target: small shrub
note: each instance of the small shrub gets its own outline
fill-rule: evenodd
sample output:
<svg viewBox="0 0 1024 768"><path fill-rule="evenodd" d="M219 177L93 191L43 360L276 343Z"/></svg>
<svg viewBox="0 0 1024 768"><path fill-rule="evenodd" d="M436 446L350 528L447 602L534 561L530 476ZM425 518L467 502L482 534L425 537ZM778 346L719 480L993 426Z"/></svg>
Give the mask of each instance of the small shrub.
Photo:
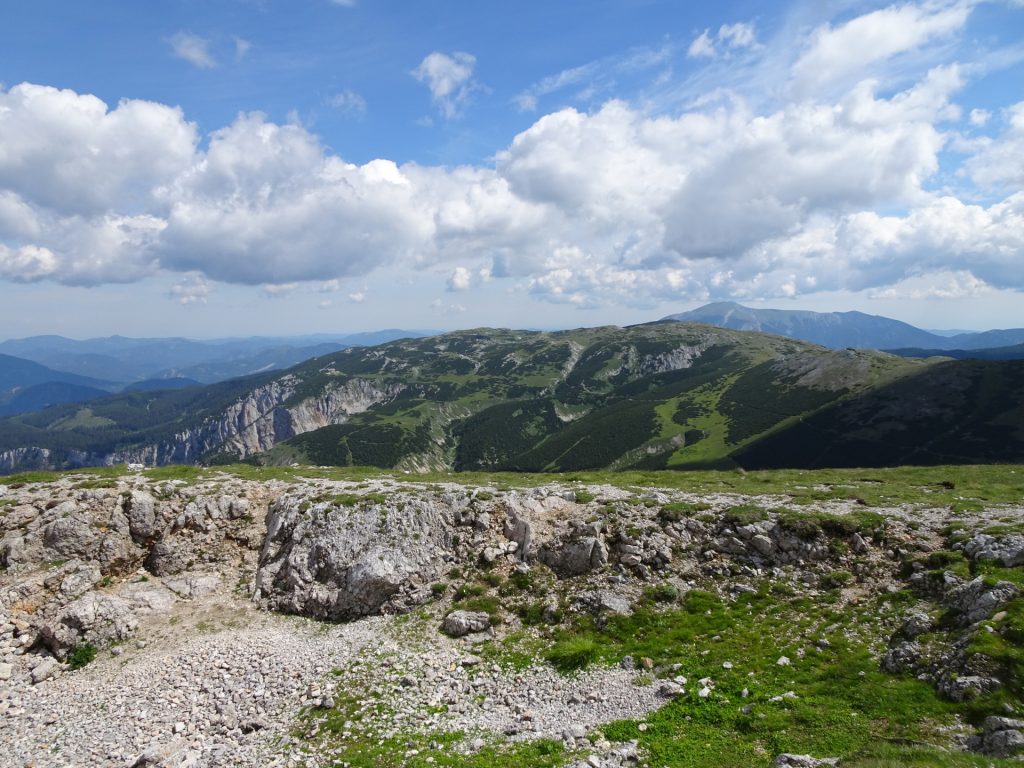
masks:
<svg viewBox="0 0 1024 768"><path fill-rule="evenodd" d="M557 669L562 672L569 672L582 669L598 659L598 646L591 638L574 636L561 639L555 643L545 656L546 660Z"/></svg>
<svg viewBox="0 0 1024 768"><path fill-rule="evenodd" d="M454 597L455 601L461 601L473 597L477 597L481 595L485 592L485 588L479 584L461 584L455 592Z"/></svg>
<svg viewBox="0 0 1024 768"><path fill-rule="evenodd" d="M75 645L67 659L70 669L75 670L81 669L90 663L96 658L97 652L97 648L93 645L89 643Z"/></svg>
<svg viewBox="0 0 1024 768"><path fill-rule="evenodd" d="M678 599L679 595L678 590L671 584L665 583L656 586L647 591L647 596L655 602L666 603L673 603Z"/></svg>
<svg viewBox="0 0 1024 768"><path fill-rule="evenodd" d="M431 585L431 591L434 596L438 597L444 594L447 590L447 584L442 582L436 582Z"/></svg>
<svg viewBox="0 0 1024 768"><path fill-rule="evenodd" d="M587 490L581 489L576 491L575 492L575 499L576 503L581 504L589 503L595 499L595 495Z"/></svg>

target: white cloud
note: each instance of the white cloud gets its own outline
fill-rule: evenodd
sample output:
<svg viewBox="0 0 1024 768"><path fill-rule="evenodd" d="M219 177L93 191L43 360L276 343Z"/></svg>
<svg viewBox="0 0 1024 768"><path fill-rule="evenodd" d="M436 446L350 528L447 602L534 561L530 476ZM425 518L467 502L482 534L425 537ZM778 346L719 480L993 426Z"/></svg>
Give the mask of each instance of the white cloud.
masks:
<svg viewBox="0 0 1024 768"><path fill-rule="evenodd" d="M357 6L357 0L328 0L332 4L340 7L351 8Z"/></svg>
<svg viewBox="0 0 1024 768"><path fill-rule="evenodd" d="M969 121L972 126L979 127L985 126L991 118L991 112L985 109L975 108L970 111L969 116Z"/></svg>
<svg viewBox="0 0 1024 768"><path fill-rule="evenodd" d="M448 290L461 291L493 279L536 299L585 308L615 303L639 307L680 299L777 297L832 290L902 290L954 295L961 290L1024 288L1024 274L1013 259L1023 251L1024 105L1005 109L1000 135L957 137L962 111L953 100L973 69L942 65L897 86L864 62L871 77L857 77L827 98L819 93L768 104L721 92L672 111L612 100L590 111L567 108L542 116L496 152L488 165L443 167L376 159L362 164L346 162L297 120L281 126L254 112L202 138L177 108L128 100L111 108L95 97L27 84L0 92L0 278L84 284L133 281L162 270L193 275L182 289L210 279L261 287L279 294L294 283L312 292L333 293L370 273L448 275ZM447 76L443 65L422 73L443 114L456 114L473 86L471 60L463 73ZM603 77L628 65L620 58L561 72L523 92L535 98L557 88L600 87ZM973 205L935 190L950 177L942 165L950 145L965 153L963 184L975 183L963 198L982 199L981 190L1005 189L1004 198ZM762 55L752 27L728 24L709 36L724 62L733 48L752 60ZM366 299L366 288L338 294L357 304ZM943 12L930 5L913 18L929 19ZM437 311L460 311L440 299ZM356 102L345 95L339 109Z"/></svg>
<svg viewBox="0 0 1024 768"><path fill-rule="evenodd" d="M793 67L793 77L804 92L851 77L862 78L868 66L906 52L914 50L933 40L951 35L963 27L970 14L972 3L968 2L895 5L856 17L838 26L823 24L812 35L808 46Z"/></svg>
<svg viewBox="0 0 1024 768"><path fill-rule="evenodd" d="M730 25L728 24L720 26L717 37L719 41L731 48L744 48L756 45L756 37L753 25L749 23L738 22Z"/></svg>
<svg viewBox="0 0 1024 768"><path fill-rule="evenodd" d="M180 58L201 69L211 69L217 67L218 63L210 50L210 40L191 33L178 32L170 40L172 52L176 57Z"/></svg>
<svg viewBox="0 0 1024 768"><path fill-rule="evenodd" d="M333 305L333 301L330 299L326 299L318 302L318 309L326 309Z"/></svg>
<svg viewBox="0 0 1024 768"><path fill-rule="evenodd" d="M51 209L63 215L94 215L114 208L124 210L151 204L154 188L193 165L198 137L195 125L186 121L180 108L139 100L122 100L113 110L97 97L49 87L24 83L0 92L0 134L3 138L3 150L0 154L0 188L18 195L25 204Z"/></svg>
<svg viewBox="0 0 1024 768"><path fill-rule="evenodd" d="M448 279L447 284L447 289L452 292L456 292L468 290L470 286L472 278L471 272L466 267L458 266L454 270Z"/></svg>
<svg viewBox="0 0 1024 768"><path fill-rule="evenodd" d="M196 304L206 304L211 288L200 274L190 274L177 283L171 286L169 295L179 303L184 306Z"/></svg>
<svg viewBox="0 0 1024 768"><path fill-rule="evenodd" d="M298 287L298 283L263 284L262 288L265 295L271 298L283 297L292 294Z"/></svg>
<svg viewBox="0 0 1024 768"><path fill-rule="evenodd" d="M578 89L574 96L575 101L589 101L598 96L612 91L620 77L633 75L663 66L675 53L673 44L666 43L655 47L645 46L632 48L622 53L614 54L563 70L543 78L515 96L512 101L521 112L535 112L542 97L561 92L571 88Z"/></svg>
<svg viewBox="0 0 1024 768"><path fill-rule="evenodd" d="M712 58L738 50L746 48L753 48L758 46L754 26L750 23L739 22L732 24L723 24L713 36L710 29L705 29L690 45L687 52L688 58Z"/></svg>
<svg viewBox="0 0 1024 768"><path fill-rule="evenodd" d="M0 278L13 282L23 283L36 281L53 276L58 269L58 258L48 249L26 244L14 250L0 243Z"/></svg>
<svg viewBox="0 0 1024 768"><path fill-rule="evenodd" d="M922 300L935 299L957 299L977 296L992 292L992 288L988 284L974 276L970 271L963 270L945 271L921 277L911 277L885 288L868 291L868 297L874 299Z"/></svg>
<svg viewBox="0 0 1024 768"><path fill-rule="evenodd" d="M365 99L358 93L350 89L345 89L335 94L326 101L332 107L343 113L357 116L361 116L365 115L367 107Z"/></svg>
<svg viewBox="0 0 1024 768"><path fill-rule="evenodd" d="M427 85L434 102L445 118L452 118L459 115L476 86L472 78L477 58L468 53L456 51L450 55L436 51L427 55L420 64L412 73L417 80Z"/></svg>
<svg viewBox="0 0 1024 768"><path fill-rule="evenodd" d="M1006 129L1002 134L993 140L982 142L977 152L965 162L964 167L966 172L975 183L989 190L1005 188L1012 191L1024 188L1024 100L1008 108L1005 112Z"/></svg>
<svg viewBox="0 0 1024 768"><path fill-rule="evenodd" d="M714 44L709 29L705 29L698 37L694 39L688 49L688 56L691 58L713 58L716 54Z"/></svg>

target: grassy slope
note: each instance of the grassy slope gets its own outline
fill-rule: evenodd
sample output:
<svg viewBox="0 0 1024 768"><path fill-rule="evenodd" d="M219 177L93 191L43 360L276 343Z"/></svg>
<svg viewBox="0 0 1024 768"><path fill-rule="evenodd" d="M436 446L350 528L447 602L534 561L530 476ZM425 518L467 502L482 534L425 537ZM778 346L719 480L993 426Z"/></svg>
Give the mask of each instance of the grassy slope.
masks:
<svg viewBox="0 0 1024 768"><path fill-rule="evenodd" d="M355 349L307 361L288 372L299 381L291 406L353 379L402 390L398 396L340 424L297 436L260 459L266 464L371 465L413 470L580 471L598 469L664 469L1008 461L1024 458L1024 363L949 362L908 360L866 351L833 351L785 338L686 324L665 324L627 328L597 328L551 333L482 329ZM163 440L216 414L253 388L281 375L276 373L197 389L127 394L79 406L62 406L0 422L0 450L27 445L98 452ZM688 350L693 358L689 367L664 370L664 359Z"/></svg>
<svg viewBox="0 0 1024 768"><path fill-rule="evenodd" d="M884 379L895 378L920 370L925 365L869 352L834 352L779 337L735 332L696 325L673 324L628 328L589 329L551 334L498 331L467 331L435 339L412 341L321 359L300 374L306 378L300 398L348 375L407 387L400 399L353 417L348 424L300 436L267 457L269 464L301 459L320 464L374 464L404 467L544 471L571 471L603 467L672 468L728 465L728 455L753 438ZM700 349L689 368L657 371L656 360L686 347ZM386 429L405 458L395 462L377 450ZM432 458L424 462L409 453L418 449Z"/></svg>

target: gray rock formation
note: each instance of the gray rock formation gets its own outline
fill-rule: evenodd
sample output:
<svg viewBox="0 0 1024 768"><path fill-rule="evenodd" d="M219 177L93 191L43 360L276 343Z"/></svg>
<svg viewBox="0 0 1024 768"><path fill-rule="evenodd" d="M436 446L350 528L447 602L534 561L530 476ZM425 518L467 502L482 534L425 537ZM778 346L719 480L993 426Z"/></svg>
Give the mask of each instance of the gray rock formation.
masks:
<svg viewBox="0 0 1024 768"><path fill-rule="evenodd" d="M966 626L988 618L1002 606L1019 593L1018 588L1010 582L1002 581L992 585L987 584L983 577L978 577L950 591L945 601L951 610L957 613L959 624Z"/></svg>
<svg viewBox="0 0 1024 768"><path fill-rule="evenodd" d="M451 505L422 496L400 504L367 500L354 506L337 506L328 501L311 504L301 496L287 496L272 504L267 518L267 535L260 557L256 581L257 597L274 609L328 619L347 619L399 608L425 598L415 594L415 588L436 581L445 557L453 555L454 514Z"/></svg>
<svg viewBox="0 0 1024 768"><path fill-rule="evenodd" d="M490 628L491 622L488 614L481 612L475 612L463 610L454 610L443 619L442 630L448 635L454 637L462 637L468 634L485 631Z"/></svg>
<svg viewBox="0 0 1024 768"><path fill-rule="evenodd" d="M562 578L583 575L605 566L608 562L608 550L601 535L601 526L600 522L586 523L571 520L569 530L560 536L542 545L538 552L538 559Z"/></svg>

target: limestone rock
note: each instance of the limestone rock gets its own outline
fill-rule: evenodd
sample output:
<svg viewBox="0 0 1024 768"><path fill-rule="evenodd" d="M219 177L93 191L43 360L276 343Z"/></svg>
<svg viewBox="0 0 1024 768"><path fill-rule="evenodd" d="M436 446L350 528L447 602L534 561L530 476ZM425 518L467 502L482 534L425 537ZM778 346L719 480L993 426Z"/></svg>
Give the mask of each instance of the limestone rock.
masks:
<svg viewBox="0 0 1024 768"><path fill-rule="evenodd" d="M443 621L442 630L451 637L461 637L471 633L486 631L491 625L490 619L487 613L457 610L448 614Z"/></svg>

